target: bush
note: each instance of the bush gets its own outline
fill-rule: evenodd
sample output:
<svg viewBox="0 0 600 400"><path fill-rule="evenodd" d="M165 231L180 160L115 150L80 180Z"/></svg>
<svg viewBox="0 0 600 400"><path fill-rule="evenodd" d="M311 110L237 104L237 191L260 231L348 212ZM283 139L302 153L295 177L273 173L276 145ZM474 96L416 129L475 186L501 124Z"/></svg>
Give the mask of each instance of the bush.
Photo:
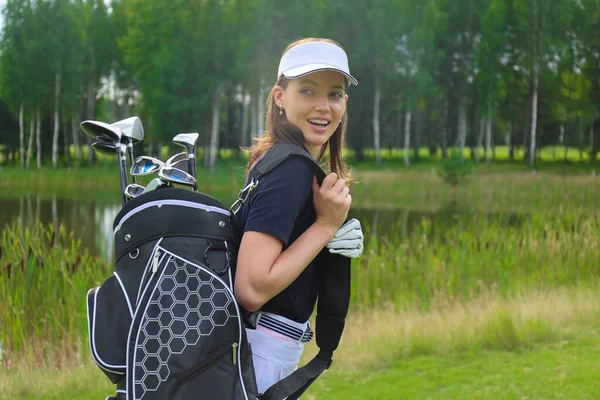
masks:
<svg viewBox="0 0 600 400"><path fill-rule="evenodd" d="M454 155L443 160L442 161L440 166L437 170L437 174L443 179L443 181L453 188L466 181L468 176L472 173L474 168L471 162L461 158L457 155Z"/></svg>

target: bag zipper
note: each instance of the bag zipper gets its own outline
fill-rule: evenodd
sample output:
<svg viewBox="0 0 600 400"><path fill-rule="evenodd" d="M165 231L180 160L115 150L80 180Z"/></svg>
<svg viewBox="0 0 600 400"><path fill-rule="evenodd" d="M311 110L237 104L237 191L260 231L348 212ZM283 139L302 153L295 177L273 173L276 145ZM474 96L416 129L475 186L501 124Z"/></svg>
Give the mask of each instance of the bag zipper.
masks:
<svg viewBox="0 0 600 400"><path fill-rule="evenodd" d="M156 273L158 269L159 260L161 255L161 252L157 250L155 254L154 255L152 263L152 274Z"/></svg>
<svg viewBox="0 0 600 400"><path fill-rule="evenodd" d="M237 362L237 341L232 344L228 344L214 353L207 359L201 363L193 367L189 370L183 373L176 376L175 377L177 384L182 385L188 380L199 374L213 364L219 359L225 356L228 352L233 350L234 358ZM234 361L234 365L236 364Z"/></svg>

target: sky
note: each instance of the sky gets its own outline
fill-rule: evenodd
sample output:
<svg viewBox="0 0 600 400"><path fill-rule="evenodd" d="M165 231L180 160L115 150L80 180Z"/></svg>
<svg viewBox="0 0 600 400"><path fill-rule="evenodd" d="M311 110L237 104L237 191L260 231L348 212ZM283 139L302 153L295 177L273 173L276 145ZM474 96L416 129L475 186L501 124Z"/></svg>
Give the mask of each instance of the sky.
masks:
<svg viewBox="0 0 600 400"><path fill-rule="evenodd" d="M0 8L2 11L6 2L6 0L0 0ZM1 13L0 16L0 28L3 27L3 22L4 24L3 17L3 13Z"/></svg>

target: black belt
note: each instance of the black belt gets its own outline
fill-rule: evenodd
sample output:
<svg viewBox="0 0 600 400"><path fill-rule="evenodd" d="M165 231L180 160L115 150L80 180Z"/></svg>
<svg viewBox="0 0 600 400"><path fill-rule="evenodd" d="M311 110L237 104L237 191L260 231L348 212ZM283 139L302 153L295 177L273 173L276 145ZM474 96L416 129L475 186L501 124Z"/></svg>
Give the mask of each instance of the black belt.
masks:
<svg viewBox="0 0 600 400"><path fill-rule="evenodd" d="M265 314L260 314L257 323L258 326L261 326L283 335L296 341L299 341L303 343L309 342L313 338L314 334L310 328L310 325L308 325L307 329L303 330L285 323L276 319Z"/></svg>

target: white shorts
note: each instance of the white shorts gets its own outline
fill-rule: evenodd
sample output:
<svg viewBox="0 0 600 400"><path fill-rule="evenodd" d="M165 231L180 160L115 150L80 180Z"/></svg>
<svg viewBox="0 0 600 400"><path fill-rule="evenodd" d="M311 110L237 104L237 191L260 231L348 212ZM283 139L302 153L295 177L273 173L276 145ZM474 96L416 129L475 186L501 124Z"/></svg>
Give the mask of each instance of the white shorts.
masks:
<svg viewBox="0 0 600 400"><path fill-rule="evenodd" d="M249 342L252 349L254 367L257 381L257 385L259 393L264 393L270 387L282 379L288 376L297 369L304 347L304 343L285 337L264 327L259 327L255 330L251 329L246 330ZM298 327L307 326L308 323L300 324L280 316L269 314L269 315Z"/></svg>

